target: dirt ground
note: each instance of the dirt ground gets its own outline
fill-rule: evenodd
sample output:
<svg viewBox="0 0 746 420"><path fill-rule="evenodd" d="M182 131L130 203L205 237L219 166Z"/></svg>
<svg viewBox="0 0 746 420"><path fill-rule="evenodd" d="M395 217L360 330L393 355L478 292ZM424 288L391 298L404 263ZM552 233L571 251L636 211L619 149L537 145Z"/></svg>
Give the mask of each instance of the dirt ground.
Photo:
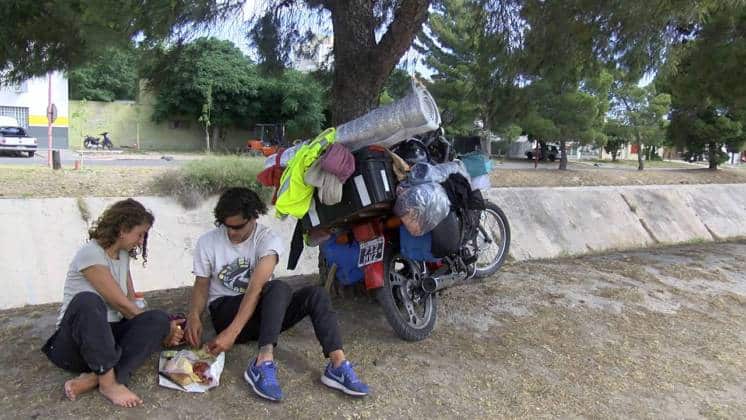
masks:
<svg viewBox="0 0 746 420"><path fill-rule="evenodd" d="M622 185L734 183L746 183L746 169L726 168L714 171L678 162L657 162L641 173L630 161L616 164L605 162L593 167L593 162L577 163L571 161L567 171L556 171L557 164L541 164L537 170L530 161L510 161L496 164L491 176L493 187L504 187ZM70 169L55 171L42 167L6 166L0 166L0 198L25 197L126 196L158 195L153 183L154 177L170 169L154 167L101 167L89 166L77 171Z"/></svg>
<svg viewBox="0 0 746 420"><path fill-rule="evenodd" d="M156 386L155 356L135 374L131 388L146 400L142 408L117 409L94 391L75 402L66 401L61 386L71 375L51 365L38 350L52 332L57 305L32 306L0 312L0 361L5 371L0 385L1 418L250 418L504 418L508 417L665 418L742 418L746 410L746 272L743 268L746 241L726 243L698 244L578 258L508 264L491 279L448 289L441 295L438 324L432 337L419 343L408 343L397 338L385 320L379 306L367 297L335 299L347 352L373 391L366 399L352 399L324 387L318 379L324 362L308 321L283 334L276 356L286 401L276 404L255 398L242 378L242 372L254 351L253 344L236 346L228 354L220 386L206 394L186 394ZM146 294L150 306L184 312L189 289L176 289Z"/></svg>

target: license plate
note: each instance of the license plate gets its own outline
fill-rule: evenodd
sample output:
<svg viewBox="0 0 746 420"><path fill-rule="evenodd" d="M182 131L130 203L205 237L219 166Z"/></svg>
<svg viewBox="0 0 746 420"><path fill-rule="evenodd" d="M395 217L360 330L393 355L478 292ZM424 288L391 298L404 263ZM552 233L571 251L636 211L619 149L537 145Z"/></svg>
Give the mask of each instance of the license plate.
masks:
<svg viewBox="0 0 746 420"><path fill-rule="evenodd" d="M358 261L358 267L362 267L382 260L384 253L384 237L380 236L372 240L360 243L360 251Z"/></svg>

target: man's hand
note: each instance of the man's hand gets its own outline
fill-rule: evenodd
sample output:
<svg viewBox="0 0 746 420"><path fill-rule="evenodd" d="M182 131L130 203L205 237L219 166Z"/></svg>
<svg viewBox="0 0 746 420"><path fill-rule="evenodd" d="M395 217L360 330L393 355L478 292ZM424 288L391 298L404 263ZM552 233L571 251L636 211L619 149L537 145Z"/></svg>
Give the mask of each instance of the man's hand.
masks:
<svg viewBox="0 0 746 420"><path fill-rule="evenodd" d="M198 348L201 346L202 328L202 323L199 315L190 314L188 318L187 326L185 336L187 343L193 348Z"/></svg>
<svg viewBox="0 0 746 420"><path fill-rule="evenodd" d="M170 333L163 342L164 347L173 347L178 345L182 343L184 338L184 332L181 326L185 321L184 319L178 319L170 321Z"/></svg>
<svg viewBox="0 0 746 420"><path fill-rule="evenodd" d="M208 352L214 356L218 355L222 352L226 352L230 350L234 344L236 337L231 334L228 330L224 330L211 341L207 344L207 348Z"/></svg>

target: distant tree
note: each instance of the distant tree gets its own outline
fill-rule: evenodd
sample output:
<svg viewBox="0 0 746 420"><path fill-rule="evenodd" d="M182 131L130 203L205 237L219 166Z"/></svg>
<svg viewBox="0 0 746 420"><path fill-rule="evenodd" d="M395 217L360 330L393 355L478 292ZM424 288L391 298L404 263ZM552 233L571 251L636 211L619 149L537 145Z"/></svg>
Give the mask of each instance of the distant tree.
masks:
<svg viewBox="0 0 746 420"><path fill-rule="evenodd" d="M659 146L664 140L667 121L665 119L670 109L671 99L670 95L663 93L658 93L653 83L641 88L636 82L627 81L623 76L614 81L612 88L612 101L614 105L611 111L617 121L627 128L633 143L638 146L638 170L644 170L643 151L643 145L650 146Z"/></svg>
<svg viewBox="0 0 746 420"><path fill-rule="evenodd" d="M206 143L214 147L217 139L224 139L229 129L235 127L251 128L257 123L286 123L290 135L313 133L319 131L323 115L323 90L310 76L287 70L280 78L259 78L256 68L244 54L230 42L209 38L200 38L191 43L175 47L163 52L159 59L149 64L142 75L149 80L149 85L156 95L153 118L156 122L176 117L184 117L199 122L205 127Z"/></svg>
<svg viewBox="0 0 746 420"><path fill-rule="evenodd" d="M130 45L124 48L111 47L103 50L102 54L86 64L73 69L68 73L70 99L100 101L110 102L116 100L133 100L136 96L138 84L138 64L137 53L134 47Z"/></svg>
<svg viewBox="0 0 746 420"><path fill-rule="evenodd" d="M524 128L530 137L546 141L558 141L561 155L559 169L564 171L567 167L566 143L573 141L583 144L596 143L602 143L605 136L603 129L605 115L609 108L608 93L611 82L610 73L602 72L595 78L586 80L575 88L570 84L559 85L562 89L557 90L558 85L549 80L541 80L533 83L525 88L528 101L527 109L520 125Z"/></svg>
<svg viewBox="0 0 746 420"><path fill-rule="evenodd" d="M510 44L511 29L505 25L492 25L490 13L484 7L484 1L466 0L441 0L434 2L433 11L424 29L418 34L416 47L425 57L425 64L433 70L432 81L428 87L441 108L445 108L454 113L454 122L448 127L451 132L465 134L473 130L473 122L477 119L482 120L486 129L498 132L517 121L518 101L517 71L518 57Z"/></svg>
<svg viewBox="0 0 746 420"><path fill-rule="evenodd" d="M606 137L606 141L604 145L604 150L612 156L612 162L616 162L619 151L629 142L630 136L630 129L621 123L621 122L611 119L605 123L604 129Z"/></svg>
<svg viewBox="0 0 746 420"><path fill-rule="evenodd" d="M746 9L738 2L719 2L711 7L700 25L693 26L686 41L671 51L671 66L662 72L657 82L661 90L671 93L672 103L671 121L668 131L668 137L675 144L685 148L691 153L708 152L709 168L714 169L726 159L722 149L739 150L746 142L744 128L746 121L746 88L743 82L746 78L746 69L743 64L743 59L746 55Z"/></svg>
<svg viewBox="0 0 746 420"><path fill-rule="evenodd" d="M245 0L109 0L105 1L97 0L15 0L0 2L0 15L3 19L0 29L0 74L5 80L16 81L58 70L70 71L102 56L107 48L114 47L126 48L134 39L148 46L166 38L175 42L240 9Z"/></svg>

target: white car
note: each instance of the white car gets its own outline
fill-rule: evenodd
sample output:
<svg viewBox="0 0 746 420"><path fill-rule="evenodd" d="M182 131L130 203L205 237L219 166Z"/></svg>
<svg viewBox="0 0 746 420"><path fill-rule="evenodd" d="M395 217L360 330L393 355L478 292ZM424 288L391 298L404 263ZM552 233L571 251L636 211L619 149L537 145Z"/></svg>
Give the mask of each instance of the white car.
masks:
<svg viewBox="0 0 746 420"><path fill-rule="evenodd" d="M7 152L18 154L25 152L28 157L33 157L37 149L37 139L33 137L28 136L24 128L20 126L14 118L6 117L0 117L0 153Z"/></svg>

